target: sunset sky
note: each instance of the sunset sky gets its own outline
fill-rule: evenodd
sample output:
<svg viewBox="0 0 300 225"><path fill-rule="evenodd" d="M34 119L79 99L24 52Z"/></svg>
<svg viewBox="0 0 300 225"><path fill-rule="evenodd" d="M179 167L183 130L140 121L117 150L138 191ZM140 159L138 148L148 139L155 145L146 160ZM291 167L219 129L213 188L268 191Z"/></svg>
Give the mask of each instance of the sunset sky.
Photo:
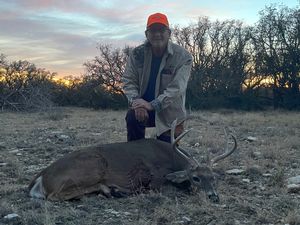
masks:
<svg viewBox="0 0 300 225"><path fill-rule="evenodd" d="M259 11L272 4L283 5L290 7L299 7L300 0L221 0L217 1L191 0L135 0L129 1L117 0L5 0L0 0L0 52L7 56L8 60L28 60L37 66L57 73L61 76L74 75L81 75L84 71L83 63L94 58L97 54L97 43L111 44L122 48L126 45L134 46L144 41L144 33L147 16L158 11L167 14L171 25L188 25L196 21L201 16L206 16L213 20L237 19L251 25L258 21Z"/></svg>

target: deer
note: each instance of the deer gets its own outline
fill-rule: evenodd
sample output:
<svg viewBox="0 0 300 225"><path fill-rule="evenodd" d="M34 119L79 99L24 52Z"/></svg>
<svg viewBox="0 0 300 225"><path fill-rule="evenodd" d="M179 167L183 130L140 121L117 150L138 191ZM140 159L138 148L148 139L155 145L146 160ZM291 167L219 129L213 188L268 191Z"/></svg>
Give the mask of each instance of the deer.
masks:
<svg viewBox="0 0 300 225"><path fill-rule="evenodd" d="M231 134L227 135L227 145L224 153L211 159L208 164L202 165L184 149L179 146L179 142L191 129L185 131L175 138L175 128L177 123L176 119L171 126L171 143L166 142L153 138L147 138L129 142L111 143L85 147L83 149L74 151L64 156L51 164L36 175L28 187L30 197L35 198L53 201L61 201L81 198L84 195L96 192L106 197L123 197L144 192L148 190L160 190L166 185L172 184L179 187L190 188L197 190L203 190L211 201L216 203L219 202L219 197L214 184L216 177L212 170L214 165L219 161L224 159L233 153L237 147L237 142L235 136ZM228 145L231 138L234 142L233 147L229 150Z"/></svg>

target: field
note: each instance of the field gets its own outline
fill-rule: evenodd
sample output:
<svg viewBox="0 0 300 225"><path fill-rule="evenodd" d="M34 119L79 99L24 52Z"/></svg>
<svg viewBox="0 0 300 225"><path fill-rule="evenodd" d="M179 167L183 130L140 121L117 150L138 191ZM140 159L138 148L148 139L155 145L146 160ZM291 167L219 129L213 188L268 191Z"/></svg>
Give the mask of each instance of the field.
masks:
<svg viewBox="0 0 300 225"><path fill-rule="evenodd" d="M247 112L223 110L219 111L204 111L192 112L190 118L186 123L186 127L194 129L179 143L201 162L205 161L208 153L213 156L221 153L226 144L223 129L225 125L238 139L238 149L233 155L218 163L215 167L215 171L218 175L218 190L220 197L220 204L215 204L210 202L202 191L189 193L173 188L162 189L159 193L152 192L124 198L115 198L107 199L95 193L78 200L62 202L54 202L29 199L27 187L34 175L60 157L81 147L102 143L126 141L125 117L125 111L97 111L89 109L73 108L56 108L47 112L27 113L20 113L4 112L0 114L0 224L21 224L28 225L43 224L47 225L96 224L118 225L125 224L149 225L156 224L195 224L200 225L279 224L300 225L300 193L291 193L287 191L286 179L300 174L300 113L283 111ZM232 169L241 169L240 174L229 174L225 172ZM18 216L12 219L4 217L15 212ZM153 129L149 129L148 136L153 136Z"/></svg>

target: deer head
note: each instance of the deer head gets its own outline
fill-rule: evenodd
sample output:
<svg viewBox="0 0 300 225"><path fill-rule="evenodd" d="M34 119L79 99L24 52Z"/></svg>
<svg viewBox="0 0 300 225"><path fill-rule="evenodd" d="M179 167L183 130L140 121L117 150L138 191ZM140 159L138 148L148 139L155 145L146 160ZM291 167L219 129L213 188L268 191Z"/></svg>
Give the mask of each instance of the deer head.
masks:
<svg viewBox="0 0 300 225"><path fill-rule="evenodd" d="M189 181L191 185L197 188L205 191L209 199L214 202L219 202L219 197L215 189L215 178L214 174L212 170L212 166L217 162L224 159L230 155L236 150L237 146L236 138L232 135L230 135L234 142L232 149L228 149L228 145L229 139L227 135L226 130L225 132L227 139L226 149L225 149L224 153L210 160L209 165L201 166L198 161L178 146L179 140L183 138L191 129L184 132L175 139L174 135L177 122L177 119L172 123L171 130L171 142L174 152L178 153L184 157L189 163L189 165L187 169L181 171L177 171L166 175L166 179L170 180L172 182L177 183L181 183L187 181Z"/></svg>

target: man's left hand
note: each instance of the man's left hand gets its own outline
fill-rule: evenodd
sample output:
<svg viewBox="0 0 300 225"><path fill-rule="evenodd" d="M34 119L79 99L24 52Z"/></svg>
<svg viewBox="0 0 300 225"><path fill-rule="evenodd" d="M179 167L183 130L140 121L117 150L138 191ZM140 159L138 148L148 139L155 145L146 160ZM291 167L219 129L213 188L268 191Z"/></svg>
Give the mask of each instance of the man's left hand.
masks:
<svg viewBox="0 0 300 225"><path fill-rule="evenodd" d="M148 102L143 99L139 98L134 100L133 100L132 104L132 108L135 109L140 108L144 108L148 111L152 111L153 109L152 105Z"/></svg>

